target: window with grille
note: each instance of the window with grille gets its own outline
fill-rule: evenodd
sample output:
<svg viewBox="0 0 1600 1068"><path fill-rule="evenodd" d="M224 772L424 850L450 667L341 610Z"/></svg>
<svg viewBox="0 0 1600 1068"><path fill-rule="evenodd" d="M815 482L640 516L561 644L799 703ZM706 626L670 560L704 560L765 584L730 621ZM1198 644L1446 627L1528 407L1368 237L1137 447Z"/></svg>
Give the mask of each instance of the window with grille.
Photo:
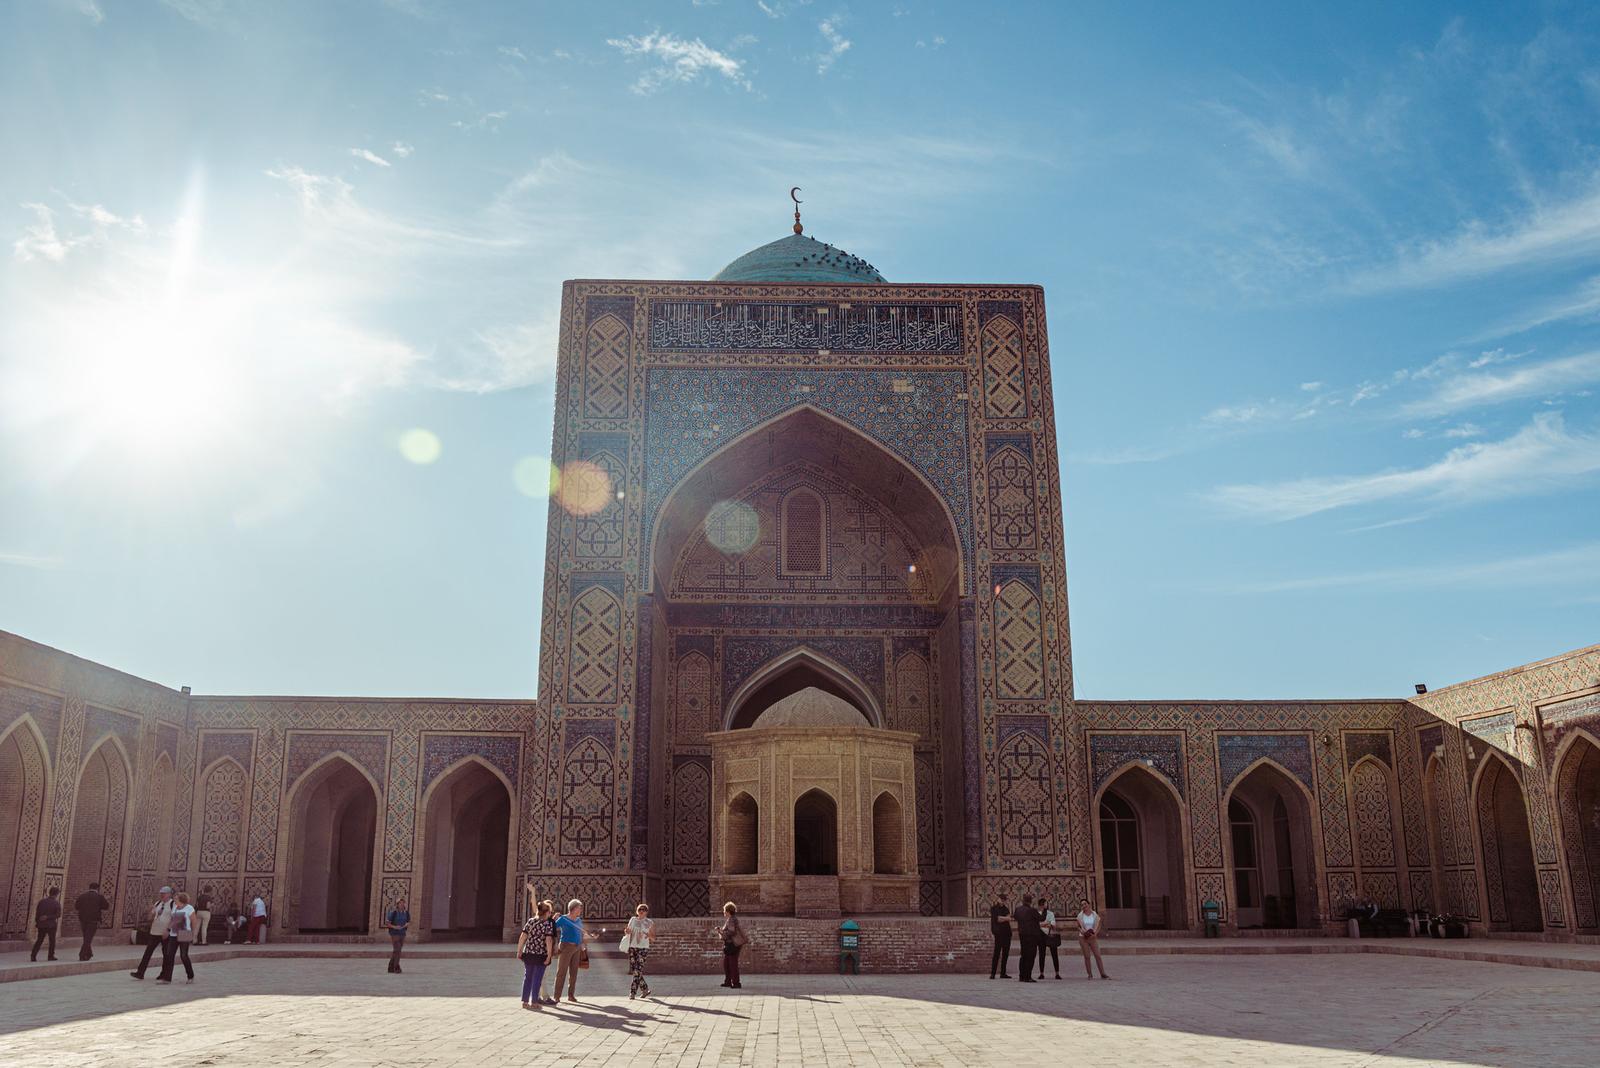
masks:
<svg viewBox="0 0 1600 1068"><path fill-rule="evenodd" d="M813 491L802 489L793 492L784 499L782 509L782 569L787 575L823 575L826 571L825 514L821 498Z"/></svg>
<svg viewBox="0 0 1600 1068"><path fill-rule="evenodd" d="M1105 883L1105 907L1109 909L1136 908L1141 888L1141 871L1137 814L1129 803L1117 794L1108 791L1102 798L1099 813L1103 868Z"/></svg>
<svg viewBox="0 0 1600 1068"><path fill-rule="evenodd" d="M1236 908L1258 908L1261 903L1256 824L1254 816L1248 807L1236 799L1231 799L1228 808L1233 855Z"/></svg>

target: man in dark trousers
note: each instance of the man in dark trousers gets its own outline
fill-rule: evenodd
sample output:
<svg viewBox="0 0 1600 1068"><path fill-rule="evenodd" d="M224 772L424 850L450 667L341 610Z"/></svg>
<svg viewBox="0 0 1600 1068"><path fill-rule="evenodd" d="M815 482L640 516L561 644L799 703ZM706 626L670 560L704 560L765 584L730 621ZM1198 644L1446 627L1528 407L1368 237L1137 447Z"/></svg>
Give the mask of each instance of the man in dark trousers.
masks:
<svg viewBox="0 0 1600 1068"><path fill-rule="evenodd" d="M1011 914L1005 893L1000 893L990 909L991 929L994 939L994 945L990 978L995 979L997 971L1000 978L1009 978L1007 971L1010 944L1012 939Z"/></svg>
<svg viewBox="0 0 1600 1068"><path fill-rule="evenodd" d="M57 929L62 910L58 897L60 888L50 887L47 892L47 896L37 903L35 917L37 936L32 948L30 960L36 962L39 949L47 938L49 944L47 958L48 962L58 960L55 953Z"/></svg>
<svg viewBox="0 0 1600 1068"><path fill-rule="evenodd" d="M80 894L74 903L74 909L78 917L83 937L79 952L79 960L85 961L93 958L92 941L101 923L104 911L110 908L110 904L100 892L100 883L92 882L84 893Z"/></svg>
<svg viewBox="0 0 1600 1068"><path fill-rule="evenodd" d="M1016 923L1017 931L1021 944L1018 981L1031 983L1036 981L1032 973L1042 937L1040 913L1032 907L1032 895L1024 895L1020 906L1013 911L1012 915Z"/></svg>

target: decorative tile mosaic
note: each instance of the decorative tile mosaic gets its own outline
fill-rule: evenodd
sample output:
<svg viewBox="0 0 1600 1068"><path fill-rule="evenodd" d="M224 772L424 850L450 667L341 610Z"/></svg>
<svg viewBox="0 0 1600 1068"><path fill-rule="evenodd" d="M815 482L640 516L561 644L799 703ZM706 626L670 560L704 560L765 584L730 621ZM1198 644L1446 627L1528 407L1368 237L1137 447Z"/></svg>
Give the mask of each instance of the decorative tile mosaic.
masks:
<svg viewBox="0 0 1600 1068"><path fill-rule="evenodd" d="M1310 740L1303 734L1240 734L1218 733L1216 741L1221 782L1229 786L1251 765L1260 759L1267 758L1274 761L1314 792L1311 749Z"/></svg>
<svg viewBox="0 0 1600 1068"><path fill-rule="evenodd" d="M1091 769L1090 792L1097 792L1117 770L1132 761L1147 765L1167 778L1177 790L1180 796L1185 796L1184 756L1181 738L1173 734L1109 734L1094 732L1088 735L1089 760Z"/></svg>

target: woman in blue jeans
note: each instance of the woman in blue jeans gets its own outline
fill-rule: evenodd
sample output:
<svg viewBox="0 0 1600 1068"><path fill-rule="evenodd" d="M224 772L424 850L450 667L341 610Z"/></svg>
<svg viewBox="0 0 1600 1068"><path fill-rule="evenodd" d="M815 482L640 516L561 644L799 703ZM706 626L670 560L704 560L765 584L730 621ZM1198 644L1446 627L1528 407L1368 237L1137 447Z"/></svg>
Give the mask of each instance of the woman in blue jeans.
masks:
<svg viewBox="0 0 1600 1068"><path fill-rule="evenodd" d="M536 916L529 919L524 925L518 940L517 954L523 963L525 971L521 1000L524 1007L531 1007L541 1003L540 993L544 974L554 951L555 928L552 918L553 905L549 900L538 903Z"/></svg>

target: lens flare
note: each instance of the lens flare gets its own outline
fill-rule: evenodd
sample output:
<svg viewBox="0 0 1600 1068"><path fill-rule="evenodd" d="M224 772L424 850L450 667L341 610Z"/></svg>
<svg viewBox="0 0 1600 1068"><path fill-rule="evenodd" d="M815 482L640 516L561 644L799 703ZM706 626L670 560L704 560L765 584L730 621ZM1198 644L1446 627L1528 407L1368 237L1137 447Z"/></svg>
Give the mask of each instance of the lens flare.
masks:
<svg viewBox="0 0 1600 1068"><path fill-rule="evenodd" d="M577 460L570 462L561 470L557 498L562 507L575 516L593 515L606 507L614 499L611 478L605 469L589 461Z"/></svg>
<svg viewBox="0 0 1600 1068"><path fill-rule="evenodd" d="M704 527L707 541L714 547L725 554L738 555L745 553L755 545L759 537L760 525L759 518L754 508L744 502L729 500L718 501L710 510L704 522Z"/></svg>
<svg viewBox="0 0 1600 1068"><path fill-rule="evenodd" d="M518 460L512 468L512 479L518 491L531 498L541 499L556 494L559 490L561 482L559 470L547 458L540 456L527 456Z"/></svg>
<svg viewBox="0 0 1600 1068"><path fill-rule="evenodd" d="M421 428L413 428L405 431L399 436L398 447L401 454L406 460L414 464L425 465L435 462L442 453L442 444L438 436L431 431Z"/></svg>

